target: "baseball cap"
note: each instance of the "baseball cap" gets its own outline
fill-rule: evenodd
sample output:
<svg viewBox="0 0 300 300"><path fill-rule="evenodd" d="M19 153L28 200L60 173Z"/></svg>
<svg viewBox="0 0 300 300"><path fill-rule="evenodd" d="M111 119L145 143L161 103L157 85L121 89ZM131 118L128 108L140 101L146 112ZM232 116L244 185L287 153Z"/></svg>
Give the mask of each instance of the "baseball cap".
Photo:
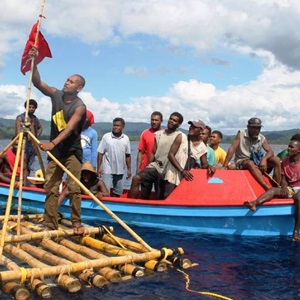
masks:
<svg viewBox="0 0 300 300"><path fill-rule="evenodd" d="M205 124L202 120L194 120L192 121L188 121L188 124L195 126L195 127L204 129L206 125Z"/></svg>
<svg viewBox="0 0 300 300"><path fill-rule="evenodd" d="M262 127L262 123L260 119L255 117L254 117L248 120L248 126L257 127Z"/></svg>

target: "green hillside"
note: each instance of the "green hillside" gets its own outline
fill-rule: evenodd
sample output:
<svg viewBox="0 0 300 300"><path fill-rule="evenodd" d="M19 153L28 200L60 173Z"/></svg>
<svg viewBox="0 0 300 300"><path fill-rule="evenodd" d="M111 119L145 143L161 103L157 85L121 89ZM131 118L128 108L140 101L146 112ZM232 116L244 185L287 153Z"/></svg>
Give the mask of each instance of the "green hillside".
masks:
<svg viewBox="0 0 300 300"><path fill-rule="evenodd" d="M271 144L288 144L289 140L293 134L300 132L300 129L289 129L291 130L271 131L262 131L262 135L263 133ZM126 124L124 132L129 136L131 140L138 140L141 132L150 127L148 123L138 122L126 122ZM0 118L0 139L10 139L15 133L15 119L8 119ZM93 127L98 133L99 139L106 133L111 131L112 127L112 122L98 122L93 125ZM41 122L43 126L43 134L40 139L45 140L49 139L50 131L50 121L48 121L41 119ZM223 137L223 143L231 143L235 135L228 135ZM180 129L186 133L188 131Z"/></svg>

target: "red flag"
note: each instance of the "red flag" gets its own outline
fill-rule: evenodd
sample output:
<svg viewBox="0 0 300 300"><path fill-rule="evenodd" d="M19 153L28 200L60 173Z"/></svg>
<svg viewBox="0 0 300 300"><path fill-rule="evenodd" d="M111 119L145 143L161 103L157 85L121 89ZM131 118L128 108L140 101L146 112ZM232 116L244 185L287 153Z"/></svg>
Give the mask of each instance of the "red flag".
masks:
<svg viewBox="0 0 300 300"><path fill-rule="evenodd" d="M37 28L38 22L36 22L33 26L29 36L29 38L25 46L24 51L22 56L21 67L21 72L25 75L26 72L30 70L31 66L31 61L32 60L28 59L28 54L32 47L35 43L35 40L37 32ZM41 32L39 32L37 44L38 51L38 55L36 58L36 63L38 64L46 57L47 57L51 58L52 56L49 46L47 42Z"/></svg>

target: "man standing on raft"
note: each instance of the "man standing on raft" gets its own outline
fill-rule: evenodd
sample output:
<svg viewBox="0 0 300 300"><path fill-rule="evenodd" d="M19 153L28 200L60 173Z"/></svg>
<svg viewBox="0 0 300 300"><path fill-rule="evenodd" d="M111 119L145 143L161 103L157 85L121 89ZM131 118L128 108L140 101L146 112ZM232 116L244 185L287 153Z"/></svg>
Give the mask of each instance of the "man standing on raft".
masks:
<svg viewBox="0 0 300 300"><path fill-rule="evenodd" d="M85 79L80 75L76 74L69 77L65 83L62 90L49 86L41 80L36 63L33 69L32 79L33 85L45 95L50 97L52 102L51 127L50 142L40 143L40 148L44 151L50 151L57 160L58 160L80 181L82 155L81 138L80 134L84 123L86 119L86 108L83 102L77 95L83 88L85 84ZM49 162L47 167L44 187L47 193L46 197L44 219L45 225L51 229L58 229L58 194L59 188L64 172L61 168L55 161L48 158ZM84 234L84 228L81 222L81 193L80 188L76 182L69 175L67 178L67 186L69 191L71 212L71 219L75 234ZM37 48L33 47L29 53L29 58L37 57L38 53Z"/></svg>

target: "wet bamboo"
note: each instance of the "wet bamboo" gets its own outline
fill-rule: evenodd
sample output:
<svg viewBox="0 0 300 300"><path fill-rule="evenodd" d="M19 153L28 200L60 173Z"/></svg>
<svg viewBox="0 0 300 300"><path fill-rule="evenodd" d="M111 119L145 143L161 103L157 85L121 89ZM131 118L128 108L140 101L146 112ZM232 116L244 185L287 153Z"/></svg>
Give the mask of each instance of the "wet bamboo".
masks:
<svg viewBox="0 0 300 300"><path fill-rule="evenodd" d="M58 244L51 240L47 239L43 239L40 244L43 248L48 250L52 252L57 255L67 258L68 262L69 263L73 261L74 262L86 261L88 259L87 258L69 249L64 246ZM91 268L84 270L85 271L80 274L79 278L85 281L89 281L89 278L92 278L92 284L98 287L102 287L108 283L106 279L101 275L99 274L95 274L93 270L88 270Z"/></svg>
<svg viewBox="0 0 300 300"><path fill-rule="evenodd" d="M12 297L16 300L29 300L31 297L30 292L24 287L18 283L13 281L11 282L7 282L3 283L2 288L3 292L9 295L14 296Z"/></svg>
<svg viewBox="0 0 300 300"><path fill-rule="evenodd" d="M61 237L70 236L74 235L74 231L73 229L69 229L65 230L60 229L58 230L54 230L38 232L26 233L19 236L14 235L6 236L5 241L5 243L10 243L27 242L36 240L40 240L46 237L49 238L56 238ZM101 233L101 228L96 227L88 228L89 227L85 228L85 234L90 235L95 234L99 234L100 231ZM11 222L13 223L8 223L13 225L15 223Z"/></svg>
<svg viewBox="0 0 300 300"><path fill-rule="evenodd" d="M67 265L71 263L69 260L60 257L48 252L43 249L33 246L27 243L25 243L21 245L21 246L24 251L29 252L34 256L53 265ZM95 276L95 275L94 271L90 270L83 270L85 271L81 271L74 274L75 275L80 279L85 282L90 284L90 283L97 287L103 287L108 282L101 276ZM60 285L60 281L58 277L58 282Z"/></svg>
<svg viewBox="0 0 300 300"><path fill-rule="evenodd" d="M114 235L113 237L109 234L105 234L101 237L103 241L113 245L118 246L119 244L120 243L128 249L129 249L136 252L148 252L148 250L142 245L133 241L131 241L127 239L121 238Z"/></svg>
<svg viewBox="0 0 300 300"><path fill-rule="evenodd" d="M41 273L45 276L51 276L63 274L67 274L76 272L91 268L103 267L115 265L119 265L136 262L137 263L161 258L163 255L162 251L158 250L150 252L130 255L102 258L101 259L89 260L81 262L68 264L67 265L51 266L43 268L24 268L23 272L20 270L4 271L0 272L0 282L7 281L18 280L22 278L23 275L26 278L35 278L40 277ZM174 254L172 250L168 249L167 256Z"/></svg>
<svg viewBox="0 0 300 300"><path fill-rule="evenodd" d="M5 245L4 247L4 251L15 256L25 262L30 266L36 267L35 268L35 272L36 270L37 274L33 274L32 278L39 278L44 276L43 269L48 268L50 267L45 263L41 262L32 256L22 249L18 249L18 248L12 245ZM59 276L59 281L58 283L60 286L73 293L78 291L81 289L81 285L78 279L73 278L67 275L61 275L63 276ZM5 271L8 272L18 272L16 273L22 272L19 267L19 270ZM24 277L22 275L19 279ZM59 275L61 274L57 274L55 275ZM27 276L25 279L28 278ZM23 245L20 246L23 247Z"/></svg>
<svg viewBox="0 0 300 300"><path fill-rule="evenodd" d="M38 295L43 298L50 298L52 294L51 291L50 287L44 283L44 282L39 279L34 279L28 285L31 290L35 290ZM19 270L20 267L13 261L2 255L2 265L5 265L8 269L13 270ZM13 287L14 290L15 288L15 286L14 285L10 285L6 288Z"/></svg>
<svg viewBox="0 0 300 300"><path fill-rule="evenodd" d="M138 252L136 251L143 252L147 252L145 248L140 244L130 240L121 238L114 235L109 234L105 234L101 237L103 241L113 245L118 246L119 244L120 243L127 248L133 251ZM180 247L179 247L175 249L175 252L177 252L176 256L172 257L171 261L169 262L184 269L188 268L192 266L192 262L188 259L180 256L184 254L184 250Z"/></svg>
<svg viewBox="0 0 300 300"><path fill-rule="evenodd" d="M11 209L12 200L13 196L13 192L15 183L17 170L18 168L18 164L20 157L21 147L23 136L23 132L20 132L18 136L19 137L18 142L18 146L16 156L16 162L14 165L9 189L9 193L5 212L5 216L4 220L2 224L2 231L0 243L0 261L2 256L5 239L7 227L7 225Z"/></svg>
<svg viewBox="0 0 300 300"><path fill-rule="evenodd" d="M115 214L98 199L94 194L90 192L88 188L87 188L82 184L80 180L79 180L62 164L59 161L50 151L45 151L50 158L60 167L61 167L64 172L66 172L69 177L70 177L80 186L81 190L83 190L85 194L89 195L95 202L115 220L133 237L140 243L146 247L149 251L150 251L154 250L138 235L125 223ZM37 138L30 132L29 131L30 136L38 142Z"/></svg>
<svg viewBox="0 0 300 300"><path fill-rule="evenodd" d="M34 219L36 219L43 218L43 214L24 214L19 217L23 220ZM9 220L17 220L18 216L19 215L10 215L8 219ZM4 220L5 216L1 215L0 216L0 221Z"/></svg>
<svg viewBox="0 0 300 300"><path fill-rule="evenodd" d="M88 237L86 236L81 239L82 244L87 246L92 247L95 249L103 251L110 254L123 256L126 255L132 255L134 252L124 249L118 247L93 238L92 237ZM145 267L154 270L154 269L158 271L165 271L167 267L165 262L151 261L150 263L148 260L146 265L145 263Z"/></svg>
<svg viewBox="0 0 300 300"><path fill-rule="evenodd" d="M79 253L86 256L94 259L99 258L105 258L106 256L94 250L89 248L82 245L79 245L69 240L65 239L60 239L58 242L62 245L72 250L77 253ZM119 272L109 267L105 267L98 270L98 273L105 277L108 280L112 282L118 282L121 280L121 276Z"/></svg>
<svg viewBox="0 0 300 300"><path fill-rule="evenodd" d="M49 287L46 283L39 279L33 279L28 283L28 287L33 291L35 291L38 295L39 297L44 298L51 298L52 296L52 292L50 286Z"/></svg>
<svg viewBox="0 0 300 300"><path fill-rule="evenodd" d="M46 251L44 249L38 248L27 243L23 243L21 246L23 250L33 254L33 255L41 260L46 261L53 265L65 264L69 264L72 260L71 261L53 254ZM95 274L92 270L86 270L83 272L77 272L79 273L74 275L78 276L82 281L84 281L89 284L92 284L97 287L103 287L107 282L103 276ZM40 245L46 245L48 249L52 252L59 245L47 238L45 238ZM22 233L30 233L31 231L27 227L21 226ZM86 259L84 256L84 260Z"/></svg>
<svg viewBox="0 0 300 300"><path fill-rule="evenodd" d="M77 252L83 253L83 254L92 258L99 258L104 257L106 256L94 250L84 246L76 244L68 240L63 239L63 240L59 242L61 243L67 247ZM119 268L122 272L126 274L131 275L138 277L144 276L144 270L140 267L136 266L132 264L126 264L126 268L125 266L120 266ZM106 272L106 268L100 268L98 271L99 273L109 280L111 280L107 277L110 276L111 272L107 273ZM65 223L70 226L69 222L67 219ZM136 243L137 244L141 246L143 245ZM111 229L110 227L110 231L114 231Z"/></svg>

